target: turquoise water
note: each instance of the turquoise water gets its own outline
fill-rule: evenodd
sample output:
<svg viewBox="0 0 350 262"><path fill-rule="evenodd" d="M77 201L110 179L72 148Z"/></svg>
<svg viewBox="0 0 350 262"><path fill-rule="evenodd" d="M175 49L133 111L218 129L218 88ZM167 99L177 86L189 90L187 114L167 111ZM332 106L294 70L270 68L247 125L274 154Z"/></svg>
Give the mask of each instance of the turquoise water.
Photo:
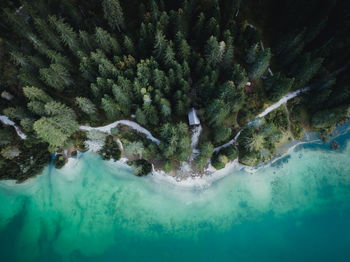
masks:
<svg viewBox="0 0 350 262"><path fill-rule="evenodd" d="M13 185L6 182L0 183L0 261L195 261L350 261L350 139L350 131L336 137L342 148L336 152L329 150L329 146L318 142L299 145L287 155L271 164L253 171L232 169L217 175L221 179L208 178L179 184L159 175L140 178L133 176L128 167L122 164L103 161L93 153L81 154L78 159L71 159L67 166L60 170L48 168L38 177L20 185Z"/></svg>

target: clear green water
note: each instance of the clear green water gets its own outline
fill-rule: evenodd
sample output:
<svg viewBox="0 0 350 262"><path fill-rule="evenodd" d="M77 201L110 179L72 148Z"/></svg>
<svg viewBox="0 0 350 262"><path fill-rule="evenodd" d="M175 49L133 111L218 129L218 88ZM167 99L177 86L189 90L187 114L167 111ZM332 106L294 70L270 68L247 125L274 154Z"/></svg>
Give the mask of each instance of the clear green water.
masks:
<svg viewBox="0 0 350 262"><path fill-rule="evenodd" d="M327 145L311 144L299 146L287 156L253 173L231 170L228 175L216 181L194 182L192 187L170 183L167 179L151 176L143 178L134 177L126 166L101 160L92 153L83 154L79 160L73 160L61 170L47 168L42 175L23 184L14 186L4 182L0 183L0 261L192 261L350 261L350 145L349 132L336 137L343 147L338 151L332 153Z"/></svg>

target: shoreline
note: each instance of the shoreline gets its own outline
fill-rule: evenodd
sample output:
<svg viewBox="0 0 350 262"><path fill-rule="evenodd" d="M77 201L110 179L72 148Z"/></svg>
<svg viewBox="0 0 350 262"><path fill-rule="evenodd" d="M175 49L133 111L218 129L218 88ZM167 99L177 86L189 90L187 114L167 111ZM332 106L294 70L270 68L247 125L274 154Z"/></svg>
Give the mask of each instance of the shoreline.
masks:
<svg viewBox="0 0 350 262"><path fill-rule="evenodd" d="M272 164L289 154L298 146L305 144L314 143L322 144L326 145L340 136L344 135L350 131L350 119L335 128L327 138L327 140L322 140L320 134L313 132L306 132L303 138L299 140L295 139L287 142L279 146L276 150L275 156L266 162L263 162L255 166L248 166L238 162L238 157L232 161L228 162L224 168L217 170L210 163L204 170L204 172L200 174L194 173L188 176L173 176L174 171L167 173L162 170L158 170L154 169L154 165L152 163L152 172L146 177L151 177L151 179L161 183L164 182L170 183L185 188L205 188L217 181L232 173L229 171L239 171L243 170L252 175L260 169ZM6 187L10 188L18 185L29 186L31 182L37 178L40 174L35 175L22 182L18 183L17 180L0 180L0 187ZM85 152L78 152L78 156L74 157L67 157L68 162L61 169L69 168L73 161L76 165L80 157L85 153L93 153L98 155L99 146L95 147L94 146ZM119 160L115 161L111 159L108 162L116 163L131 168L125 164L129 159L123 156ZM95 141L87 140L91 144L97 143ZM44 169L50 168L50 164Z"/></svg>

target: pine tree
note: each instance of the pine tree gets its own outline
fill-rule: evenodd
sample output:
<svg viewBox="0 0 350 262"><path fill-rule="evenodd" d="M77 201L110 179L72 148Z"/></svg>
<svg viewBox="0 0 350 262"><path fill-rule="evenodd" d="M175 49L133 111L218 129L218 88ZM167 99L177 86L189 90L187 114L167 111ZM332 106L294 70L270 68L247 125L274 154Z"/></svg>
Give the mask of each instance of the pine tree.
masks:
<svg viewBox="0 0 350 262"><path fill-rule="evenodd" d="M159 59L162 58L165 53L165 51L168 45L164 35L163 32L159 31L157 31L155 35L154 49L154 53L155 57Z"/></svg>
<svg viewBox="0 0 350 262"><path fill-rule="evenodd" d="M206 34L203 34L204 26L204 25L206 18L203 12L201 12L198 17L197 21L194 27L195 37L199 42L199 43L203 43L201 42L206 38L204 38Z"/></svg>
<svg viewBox="0 0 350 262"><path fill-rule="evenodd" d="M134 44L132 40L132 39L125 35L124 40L124 47L127 52L133 56L136 56L136 53Z"/></svg>
<svg viewBox="0 0 350 262"><path fill-rule="evenodd" d="M30 101L27 105L28 109L35 114L39 115L40 116L45 116L47 114L45 110L45 105L44 103L39 101L33 100L34 101Z"/></svg>
<svg viewBox="0 0 350 262"><path fill-rule="evenodd" d="M43 19L39 18L35 17L37 18L34 18L34 23L38 32L40 33L41 39L48 42L55 50L62 52L63 50L62 46L61 46L59 38L57 36L53 30Z"/></svg>
<svg viewBox="0 0 350 262"><path fill-rule="evenodd" d="M79 33L79 37L82 43L82 45L87 52L94 50L96 45L95 44L94 38L91 37L86 31L82 30L80 30Z"/></svg>
<svg viewBox="0 0 350 262"><path fill-rule="evenodd" d="M226 45L225 52L223 56L222 63L222 67L228 71L232 68L234 56L233 38L232 37L229 30L226 30L224 33L225 41Z"/></svg>
<svg viewBox="0 0 350 262"><path fill-rule="evenodd" d="M38 100L45 103L48 102L52 101L52 98L48 95L42 90L38 88L34 87L32 87L26 86L28 87L24 87L23 90L24 95L31 101Z"/></svg>
<svg viewBox="0 0 350 262"><path fill-rule="evenodd" d="M58 64L52 64L51 63L50 68L44 68L40 69L40 75L42 80L48 85L56 89L61 91L66 87L70 86L73 82L72 81L71 76L69 73L62 65Z"/></svg>
<svg viewBox="0 0 350 262"><path fill-rule="evenodd" d="M101 105L106 114L106 115L109 120L115 120L117 119L119 114L118 111L117 107L115 103L112 98L107 95L103 95L105 96L101 99Z"/></svg>
<svg viewBox="0 0 350 262"><path fill-rule="evenodd" d="M72 27L66 23L65 23L63 19L57 19L56 16L49 16L49 20L52 25L60 35L60 37L63 43L67 46L75 53L79 50L79 43L77 33L75 32L74 31Z"/></svg>
<svg viewBox="0 0 350 262"><path fill-rule="evenodd" d="M214 127L214 141L218 143L224 142L224 141L228 140L232 132L233 131L229 128L223 127L224 126Z"/></svg>
<svg viewBox="0 0 350 262"><path fill-rule="evenodd" d="M170 41L167 46L165 52L164 57L164 61L165 65L170 66L174 63L175 59L175 53L172 47L172 42Z"/></svg>
<svg viewBox="0 0 350 262"><path fill-rule="evenodd" d="M76 97L75 99L77 104L82 111L88 115L92 115L96 113L97 112L97 108L96 107L90 100L90 99L83 97Z"/></svg>
<svg viewBox="0 0 350 262"><path fill-rule="evenodd" d="M270 62L271 56L271 52L269 48L262 51L260 52L256 60L252 65L249 72L249 77L255 80L256 79L260 78L266 71L268 68Z"/></svg>
<svg viewBox="0 0 350 262"><path fill-rule="evenodd" d="M221 53L222 55L221 47L218 42L215 36L211 36L208 40L206 45L205 52L205 56L208 63L214 66L218 63L219 63L222 58Z"/></svg>
<svg viewBox="0 0 350 262"><path fill-rule="evenodd" d="M71 69L72 67L72 65L70 61L67 57L63 56L59 53L56 51L52 50L48 50L46 54L49 59L50 59L52 63L56 64L60 64L61 65L67 69Z"/></svg>
<svg viewBox="0 0 350 262"><path fill-rule="evenodd" d="M157 22L157 29L162 31L165 32L167 31L167 29L169 22L169 18L168 14L164 11L163 11L160 17L159 22L158 24Z"/></svg>
<svg viewBox="0 0 350 262"><path fill-rule="evenodd" d="M159 21L158 20L158 19L160 15L159 9L157 4L155 0L151 0L150 3L151 14L152 16L153 22Z"/></svg>
<svg viewBox="0 0 350 262"><path fill-rule="evenodd" d="M206 143L201 144L199 149L200 153L195 159L195 161L196 165L200 168L204 168L207 165L208 161L211 157L214 151L214 147L213 146L210 142L206 142Z"/></svg>
<svg viewBox="0 0 350 262"><path fill-rule="evenodd" d="M209 36L213 36L217 37L219 36L219 32L220 32L219 26L216 19L213 17L211 17L208 24L207 29L207 33L208 31Z"/></svg>
<svg viewBox="0 0 350 262"><path fill-rule="evenodd" d="M115 85L114 84L112 90L115 99L119 105L121 110L124 114L124 115L128 115L130 114L130 110L131 102L128 96L119 86Z"/></svg>
<svg viewBox="0 0 350 262"><path fill-rule="evenodd" d="M170 103L167 99L163 98L162 98L160 102L161 104L161 114L163 115L164 119L168 119L171 115L171 110Z"/></svg>
<svg viewBox="0 0 350 262"><path fill-rule="evenodd" d="M294 78L288 78L284 76L282 76L280 72L279 72L268 78L265 82L265 87L267 88L267 92L268 96L271 101L277 101L292 88L294 82Z"/></svg>
<svg viewBox="0 0 350 262"><path fill-rule="evenodd" d="M305 54L307 55L302 56L299 60L294 66L292 70L296 80L296 87L299 88L303 87L306 84L313 78L320 68L324 60L324 59L319 57L314 59L312 58L310 53Z"/></svg>
<svg viewBox="0 0 350 262"><path fill-rule="evenodd" d="M45 104L45 110L48 116L41 118L35 122L33 127L39 137L50 144L50 146L54 148L62 146L65 142L78 127L78 124L76 120L76 116L73 110L62 104L58 102L53 101Z"/></svg>
<svg viewBox="0 0 350 262"><path fill-rule="evenodd" d="M11 53L10 51L11 58L14 63L19 66L24 67L28 66L28 62L26 58L23 53L14 51L12 51Z"/></svg>
<svg viewBox="0 0 350 262"><path fill-rule="evenodd" d="M259 50L259 43L255 43L255 44L251 46L251 47L248 51L246 58L246 62L249 64L250 64L254 63L257 57L257 54Z"/></svg>
<svg viewBox="0 0 350 262"><path fill-rule="evenodd" d="M146 116L142 110L143 109L137 108L135 115L136 117L136 121L142 125L145 126L147 125L147 120Z"/></svg>
<svg viewBox="0 0 350 262"><path fill-rule="evenodd" d="M147 119L148 122L152 125L157 125L159 122L158 114L156 109L153 105L145 103L144 103L143 107L143 111L145 112Z"/></svg>
<svg viewBox="0 0 350 262"><path fill-rule="evenodd" d="M188 60L190 55L191 49L189 45L185 39L182 39L179 46L178 55L181 60Z"/></svg>
<svg viewBox="0 0 350 262"><path fill-rule="evenodd" d="M99 27L96 27L95 34L95 38L98 45L99 46L107 53L109 53L111 50L111 46L110 39L111 37L108 32Z"/></svg>
<svg viewBox="0 0 350 262"><path fill-rule="evenodd" d="M244 88L248 81L248 77L246 72L244 68L238 64L234 64L232 74L232 79L235 85L238 89L242 89Z"/></svg>
<svg viewBox="0 0 350 262"><path fill-rule="evenodd" d="M119 32L126 27L125 26L123 11L118 0L102 0L102 5L104 13L104 18L107 19L109 25L113 30L117 28Z"/></svg>
<svg viewBox="0 0 350 262"><path fill-rule="evenodd" d="M165 77L165 75L163 71L158 69L155 69L154 72L154 84L157 89L162 89L164 85Z"/></svg>

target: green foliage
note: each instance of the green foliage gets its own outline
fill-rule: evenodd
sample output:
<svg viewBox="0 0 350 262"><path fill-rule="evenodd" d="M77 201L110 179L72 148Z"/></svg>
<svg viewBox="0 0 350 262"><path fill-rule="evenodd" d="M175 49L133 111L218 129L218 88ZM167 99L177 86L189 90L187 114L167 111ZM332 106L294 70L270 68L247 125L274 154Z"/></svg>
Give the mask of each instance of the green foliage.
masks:
<svg viewBox="0 0 350 262"><path fill-rule="evenodd" d="M222 44L218 42L216 37L215 36L211 36L208 40L206 45L205 52L205 56L208 63L213 66L217 65L222 59L223 51L224 48Z"/></svg>
<svg viewBox="0 0 350 262"><path fill-rule="evenodd" d="M208 161L211 157L213 155L214 149L213 145L209 142L204 142L206 143L201 144L199 148L199 155L194 159L196 166L202 169L203 168L207 165Z"/></svg>
<svg viewBox="0 0 350 262"><path fill-rule="evenodd" d="M311 2L307 4L300 0L275 3L261 1L256 5L258 12L251 8L250 4L243 1L185 1L181 2L140 1L135 8L133 1L103 0L96 4L91 1L64 1L24 1L20 10L18 1L8 4L0 18L3 31L0 61L2 86L14 96L11 100L2 99L1 111L15 121L28 136L25 144L35 141L46 141L40 145L47 154L47 142L52 153L59 147L73 146L78 125L73 108L80 121L90 121L90 125L102 125L118 119L129 119L133 112L137 121L162 141L160 146L121 128L116 134L123 142L127 151L135 157L143 157L163 165L169 171L181 161L188 161L191 154L190 135L186 124L188 109L194 107L198 109L204 129L202 140L219 145L232 138L232 131L244 128L266 105L276 101L288 92L302 88L310 83L310 89L289 103L291 126L287 120L287 114L282 110L276 110L264 118L266 122L243 131L238 142L240 162L251 165L269 159L282 135L281 130L286 133L290 129L296 138L302 136L304 127L326 133L333 129L335 125L348 117L346 109L350 106L349 76L348 72L350 49L346 24L350 21L347 16L350 6L346 1ZM212 161L216 168L222 168L227 161L235 158L237 153L233 145L214 155ZM0 155L0 162L4 164L11 174L22 174L16 161L20 158L29 159L24 153L8 162ZM200 168L204 167L210 155L210 146L206 145L195 161ZM272 50L260 48L262 41L267 45L275 43ZM10 142L5 139L2 147L11 145L15 138L11 137ZM265 74L271 62L273 74ZM95 139L105 140L105 135L98 134ZM18 145L19 150L23 153L30 151ZM247 26L248 20L258 24Z"/></svg>
<svg viewBox="0 0 350 262"><path fill-rule="evenodd" d="M103 160L108 160L112 159L115 161L119 160L121 157L121 151L120 151L118 143L114 141L113 137L111 136L107 136L105 140L104 146L102 148L99 152L99 153L102 157Z"/></svg>
<svg viewBox="0 0 350 262"><path fill-rule="evenodd" d="M76 102L80 109L85 113L89 115L92 115L96 113L97 112L97 108L96 107L88 98L82 97L76 97Z"/></svg>
<svg viewBox="0 0 350 262"><path fill-rule="evenodd" d="M290 91L292 87L294 82L294 78L289 78L284 76L279 72L268 78L265 82L265 87L267 90L267 94L269 99L274 102L278 101L279 99L289 91Z"/></svg>
<svg viewBox="0 0 350 262"><path fill-rule="evenodd" d="M259 43L255 43L248 51L246 58L246 62L249 64L250 64L254 63L257 58L257 54L259 50Z"/></svg>
<svg viewBox="0 0 350 262"><path fill-rule="evenodd" d="M59 64L51 64L49 68L44 68L40 69L40 74L41 78L45 83L53 88L61 91L68 87L73 83L70 74L66 68Z"/></svg>
<svg viewBox="0 0 350 262"><path fill-rule="evenodd" d="M152 165L144 159L138 159L140 160L130 161L129 160L128 164L131 165L136 176L145 176L149 174L152 170Z"/></svg>
<svg viewBox="0 0 350 262"><path fill-rule="evenodd" d="M38 136L39 137L50 144L54 148L62 146L65 142L72 134L78 127L78 125L74 111L65 105L57 102L48 102L45 106L45 110L48 116L41 118L34 123L34 129Z"/></svg>
<svg viewBox="0 0 350 262"><path fill-rule="evenodd" d="M218 143L223 142L227 140L228 140L231 135L232 131L230 128L228 128L221 126L219 126L214 128L214 141Z"/></svg>
<svg viewBox="0 0 350 262"><path fill-rule="evenodd" d="M107 95L105 95L104 98L101 99L101 105L106 114L106 115L109 120L115 120L118 118L119 114L119 109L118 111L117 106L115 103L112 98Z"/></svg>
<svg viewBox="0 0 350 262"><path fill-rule="evenodd" d="M259 78L265 73L268 68L270 62L271 56L271 51L269 48L262 51L260 51L257 57L251 67L249 71L249 77L255 80Z"/></svg>
<svg viewBox="0 0 350 262"><path fill-rule="evenodd" d="M295 85L297 88L301 88L311 80L316 74L320 68L324 60L324 59L320 57L316 58L312 58L310 53L309 53L304 56L300 57L300 58L293 68L293 76L295 76L296 81Z"/></svg>
<svg viewBox="0 0 350 262"><path fill-rule="evenodd" d="M27 86L28 87L24 87L23 90L24 95L30 100L32 101L37 100L45 103L48 102L52 101L52 98L48 95L44 91L40 89L35 87L31 87Z"/></svg>
<svg viewBox="0 0 350 262"><path fill-rule="evenodd" d="M216 154L213 155L211 161L212 161L211 163L214 167L214 168L218 170L224 168L227 163L228 163L228 159L225 155L216 153Z"/></svg>
<svg viewBox="0 0 350 262"><path fill-rule="evenodd" d="M180 122L180 123L176 125L172 125L168 123L164 124L161 128L161 132L160 135L163 142L160 146L161 150L163 151L163 155L168 159L172 159L180 161L185 161L190 156L192 152L191 147L191 141L189 135L188 126L184 123Z"/></svg>
<svg viewBox="0 0 350 262"><path fill-rule="evenodd" d="M79 43L77 34L73 29L68 23L64 22L64 19L59 19L58 20L56 16L49 16L49 21L59 34L61 39L63 43L67 46L74 52L76 52L79 48Z"/></svg>
<svg viewBox="0 0 350 262"><path fill-rule="evenodd" d="M113 29L118 29L119 33L120 32L122 28L123 30L125 26L123 11L118 0L102 0L102 5L104 13L104 18L107 19L109 26Z"/></svg>

